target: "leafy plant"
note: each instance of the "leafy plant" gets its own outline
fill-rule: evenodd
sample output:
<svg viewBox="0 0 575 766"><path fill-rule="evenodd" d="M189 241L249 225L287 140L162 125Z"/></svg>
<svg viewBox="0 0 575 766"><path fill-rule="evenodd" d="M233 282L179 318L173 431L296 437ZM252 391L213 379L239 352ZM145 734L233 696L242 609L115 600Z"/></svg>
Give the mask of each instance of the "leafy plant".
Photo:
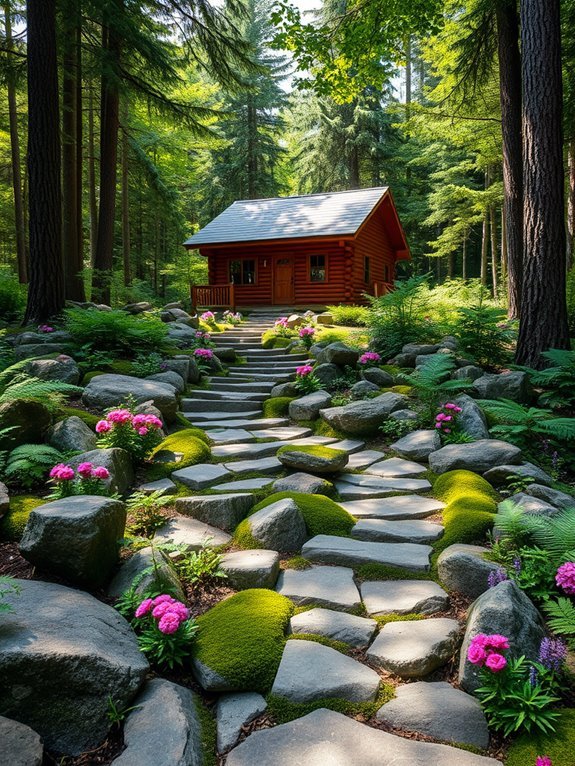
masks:
<svg viewBox="0 0 575 766"><path fill-rule="evenodd" d="M91 345L86 344L78 348L74 353L74 357L80 369L83 373L108 367L114 362L114 357L110 352L93 349Z"/></svg>
<svg viewBox="0 0 575 766"><path fill-rule="evenodd" d="M391 418L389 418L379 426L379 430L386 436L394 441L401 438L419 427L419 421L412 419L399 420Z"/></svg>
<svg viewBox="0 0 575 766"><path fill-rule="evenodd" d="M128 407L109 409L104 418L97 423L95 429L99 435L98 446L109 448L121 448L126 450L135 460L142 461L162 442L162 422L157 416L150 414L138 414L134 415Z"/></svg>
<svg viewBox="0 0 575 766"><path fill-rule="evenodd" d="M490 428L490 433L501 437L505 440L522 447L531 446L533 434L561 440L575 439L575 418L555 418L551 410L525 406L507 399L499 400L482 400L478 402L496 424Z"/></svg>
<svg viewBox="0 0 575 766"><path fill-rule="evenodd" d="M298 392L304 395L312 393L321 389L323 384L321 382L314 373L312 365L302 365L296 369L296 374L295 387Z"/></svg>
<svg viewBox="0 0 575 766"><path fill-rule="evenodd" d="M66 397L80 394L83 390L79 387L55 380L42 380L25 374L24 369L29 360L23 360L7 368L0 373L0 404L20 399L32 399L40 401L50 410L54 411L61 407Z"/></svg>
<svg viewBox="0 0 575 766"><path fill-rule="evenodd" d="M3 478L9 485L19 485L25 488L30 489L44 480L48 471L57 463L62 460L62 454L54 448L43 444L25 444L17 447L10 452L2 471Z"/></svg>
<svg viewBox="0 0 575 766"><path fill-rule="evenodd" d="M538 546L546 552L547 556L556 566L567 557L575 558L575 554L571 556L575 550L575 497L574 500L574 509L567 509L551 516L525 513L523 509L509 500L501 504L496 520L496 532L498 536L503 536L510 539L518 550L524 545Z"/></svg>
<svg viewBox="0 0 575 766"><path fill-rule="evenodd" d="M156 352L148 353L143 353L139 352L131 364L131 374L136 377L142 378L162 372L162 355Z"/></svg>
<svg viewBox="0 0 575 766"><path fill-rule="evenodd" d="M131 520L126 529L129 534L148 537L152 537L156 530L166 523L166 518L161 510L162 506L172 502L172 497L165 495L160 489L148 494L140 491L136 491L127 498L126 503L127 510Z"/></svg>
<svg viewBox="0 0 575 766"><path fill-rule="evenodd" d="M143 315L131 315L121 310L101 311L94 309L85 309L73 308L65 311L65 327L78 345L103 351L119 351L131 358L139 351L151 350L156 351L166 345L168 328L159 318Z"/></svg>
<svg viewBox="0 0 575 766"><path fill-rule="evenodd" d="M400 373L396 376L411 387L422 405L422 418L431 421L435 414L438 404L446 399L451 395L473 387L469 380L456 380L450 379L451 372L455 369L455 361L450 354L437 354L430 356L428 361L410 374Z"/></svg>
<svg viewBox="0 0 575 766"><path fill-rule="evenodd" d="M112 726L116 725L117 726L123 722L128 714L133 711L142 708L139 705L121 708L115 703L111 695L108 695L108 704L107 717Z"/></svg>
<svg viewBox="0 0 575 766"><path fill-rule="evenodd" d="M519 586L523 590L533 599L545 599L553 589L556 566L550 558L548 552L538 547L526 547L519 550L516 565L509 568L510 577L515 580Z"/></svg>
<svg viewBox="0 0 575 766"><path fill-rule="evenodd" d="M328 312L333 315L334 324L346 326L368 326L370 315L368 308L364 306L348 305L327 306Z"/></svg>
<svg viewBox="0 0 575 766"><path fill-rule="evenodd" d="M3 602L4 596L11 594L18 594L20 591L20 586L14 582L12 577L7 576L0 576L0 613L5 613L13 610L9 604Z"/></svg>
<svg viewBox="0 0 575 766"><path fill-rule="evenodd" d="M558 349L551 349L541 354L543 358L550 363L550 366L542 370L537 370L526 367L517 368L527 372L532 383L548 389L541 394L540 399L541 403L547 405L552 408L571 407L575 406L575 351L570 351Z"/></svg>
<svg viewBox="0 0 575 766"><path fill-rule="evenodd" d="M537 482L534 478L529 476L518 475L508 475L505 480L506 482L506 490L513 494L523 492L532 484Z"/></svg>
<svg viewBox="0 0 575 766"><path fill-rule="evenodd" d="M547 622L549 627L553 632L566 637L573 646L575 639L575 606L571 600L565 597L561 597L556 600L550 599L546 601L542 604L542 608L547 618Z"/></svg>
<svg viewBox="0 0 575 766"><path fill-rule="evenodd" d="M193 587L202 587L216 580L228 578L226 574L221 567L222 557L211 548L206 547L209 541L206 541L200 550L190 552L185 549L179 549L182 554L180 559L176 561L176 568L181 577Z"/></svg>
<svg viewBox="0 0 575 766"><path fill-rule="evenodd" d="M357 382L357 371L349 365L344 366L342 374L335 378L327 387L330 392L345 392Z"/></svg>
<svg viewBox="0 0 575 766"><path fill-rule="evenodd" d="M461 350L469 357L483 365L500 365L509 360L510 354L509 347L514 335L512 328L506 320L506 312L501 308L494 306L486 305L484 298L486 294L482 291L478 302L470 306L463 306L459 308L456 324L455 334L459 341Z"/></svg>

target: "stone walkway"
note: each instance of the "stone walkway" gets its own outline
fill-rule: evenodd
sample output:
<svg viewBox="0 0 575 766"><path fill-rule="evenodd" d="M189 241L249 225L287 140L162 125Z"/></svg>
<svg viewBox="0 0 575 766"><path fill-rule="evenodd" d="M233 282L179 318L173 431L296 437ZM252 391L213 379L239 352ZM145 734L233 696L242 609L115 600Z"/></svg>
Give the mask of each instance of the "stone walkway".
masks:
<svg viewBox="0 0 575 766"><path fill-rule="evenodd" d="M284 417L264 418L262 407L275 385L295 379L295 369L307 360L306 355L261 348L261 333L273 324L274 315L254 314L239 327L213 339L219 348L232 348L246 361L229 366L229 376L209 378L210 389L198 389L182 400L182 412L191 425L205 429L214 443L212 453L217 463L197 465L174 472L173 477L195 491L213 488L215 492L177 500L177 515L157 535L197 548L203 543L217 546L230 541L233 530L253 505L252 491L268 486L284 468L275 454L282 445L326 444L349 453L348 465L334 480L343 507L358 520L348 538L320 534L304 542L300 553L314 565L307 569L278 571L278 549L228 553L223 559L232 583L243 587L271 587L300 605L313 604L315 608L291 618L290 632L324 636L365 652L357 659L310 640L288 640L272 691L292 702L306 702L335 696L353 702L375 701L383 670L411 683L398 686L396 698L380 707L376 718L398 728L421 733L440 742L455 742L484 748L489 743L485 719L476 700L448 683L421 681L450 661L461 644L461 625L439 614L449 608L449 595L428 578L367 582L358 587L352 568L365 564L384 564L426 574L430 568L431 543L444 533L441 524L426 519L439 513L444 504L424 495L432 488L423 475L428 466L366 449L364 442L313 436L309 428L294 426ZM410 741L369 727L338 714L319 710L291 723L254 733L228 754L227 765L261 766L300 763L310 766L384 766L389 763L466 766L488 766L499 762L442 744ZM220 751L226 751L236 744L243 725L262 713L262 697L247 693L222 698L218 706L218 739ZM277 534L283 517L292 519L284 534L294 533L294 501L283 501L251 517L265 541L272 522ZM423 619L385 623L378 633L375 618L390 614L417 614ZM313 477L298 473L298 481L313 481ZM348 614L361 610L370 617Z"/></svg>

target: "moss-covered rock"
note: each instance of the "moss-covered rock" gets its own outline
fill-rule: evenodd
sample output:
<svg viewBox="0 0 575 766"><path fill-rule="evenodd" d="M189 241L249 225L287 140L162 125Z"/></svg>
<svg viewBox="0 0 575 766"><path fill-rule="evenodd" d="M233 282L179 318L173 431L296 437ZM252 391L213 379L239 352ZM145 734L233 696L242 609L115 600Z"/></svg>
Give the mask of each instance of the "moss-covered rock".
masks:
<svg viewBox="0 0 575 766"><path fill-rule="evenodd" d="M575 709L566 709L561 711L559 720L555 731L548 734L535 733L522 735L511 745L505 762L506 766L531 766L535 764L537 756L547 755L554 766L573 766L575 747Z"/></svg>
<svg viewBox="0 0 575 766"><path fill-rule="evenodd" d="M151 481L166 477L176 470L211 460L211 451L205 440L196 433L201 429L189 428L175 432L164 439L153 451L150 458L152 462L147 478Z"/></svg>
<svg viewBox="0 0 575 766"><path fill-rule="evenodd" d="M9 510L0 522L0 539L11 541L19 541L22 535L30 514L33 509L46 503L46 499L31 495L11 496Z"/></svg>
<svg viewBox="0 0 575 766"><path fill-rule="evenodd" d="M270 496L253 508L250 515L273 503L286 498L293 499L300 511L304 519L307 531L310 537L322 534L341 536L348 536L355 523L354 518L340 506L328 497L321 495L311 495L293 492L280 492ZM238 530L247 521L245 520L239 525Z"/></svg>
<svg viewBox="0 0 575 766"><path fill-rule="evenodd" d="M294 401L295 397L272 397L263 402L263 418L269 418L286 417L288 414L289 406L290 402Z"/></svg>
<svg viewBox="0 0 575 766"><path fill-rule="evenodd" d="M300 446L287 444L277 450L277 457L283 465L297 471L302 471L314 474L332 474L340 472L347 465L349 458L347 452L321 445L308 445Z"/></svg>
<svg viewBox="0 0 575 766"><path fill-rule="evenodd" d="M219 690L240 691L255 691L266 693L270 689L279 666L286 639L285 634L288 623L293 611L293 605L289 599L267 589L250 589L236 594L220 603L198 618L199 630L193 653L193 664L202 684L210 677L218 676L225 681Z"/></svg>
<svg viewBox="0 0 575 766"><path fill-rule="evenodd" d="M58 409L55 420L58 422L72 416L77 416L94 431L97 422L101 419L100 417L80 408L70 407L62 407Z"/></svg>

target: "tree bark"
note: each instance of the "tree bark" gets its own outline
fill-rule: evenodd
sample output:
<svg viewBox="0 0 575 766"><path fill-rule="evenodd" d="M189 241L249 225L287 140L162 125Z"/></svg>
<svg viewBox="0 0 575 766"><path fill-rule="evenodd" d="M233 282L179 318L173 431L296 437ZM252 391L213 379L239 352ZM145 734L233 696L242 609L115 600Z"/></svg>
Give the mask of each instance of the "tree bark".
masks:
<svg viewBox="0 0 575 766"><path fill-rule="evenodd" d="M497 299L498 295L498 239L497 230L496 211L494 205L490 209L491 242L491 258L492 280L493 299Z"/></svg>
<svg viewBox="0 0 575 766"><path fill-rule="evenodd" d="M88 110L88 186L89 206L90 228L90 262L93 269L95 258L98 224L98 214L96 184L96 168L95 147L94 124L94 109L93 84L91 81L89 87Z"/></svg>
<svg viewBox="0 0 575 766"><path fill-rule="evenodd" d="M65 304L62 256L61 199L61 168L56 20L56 0L27 0L28 126L29 216L30 278L25 323L37 323L48 319L62 310Z"/></svg>
<svg viewBox="0 0 575 766"><path fill-rule="evenodd" d="M523 148L524 200L524 270L521 319L516 358L517 363L534 367L543 367L541 353L550 348L570 349L566 300L566 244L564 218L564 176L562 146L562 80L561 55L560 0L521 0L521 22L524 142Z"/></svg>
<svg viewBox="0 0 575 766"><path fill-rule="evenodd" d="M122 202L122 241L123 263L123 276L124 286L128 287L131 282L131 273L130 252L131 248L130 237L129 194L129 152L128 127L128 120L129 110L127 96L123 98L122 120L122 182L121 186Z"/></svg>
<svg viewBox="0 0 575 766"><path fill-rule="evenodd" d="M465 280L467 279L467 246L468 234L466 231L463 238L462 255L462 279Z"/></svg>
<svg viewBox="0 0 575 766"><path fill-rule="evenodd" d="M498 48L503 160L504 210L506 225L506 238L509 306L508 311L510 318L519 318L521 309L521 296L523 277L523 180L521 95L521 59L519 49L519 22L515 0L499 0L496 9Z"/></svg>
<svg viewBox="0 0 575 766"><path fill-rule="evenodd" d="M248 92L247 99L247 107L246 112L248 136L247 157L247 169L248 199L257 199L257 174L258 172L256 151L258 138L257 133L257 114L253 95Z"/></svg>
<svg viewBox="0 0 575 766"><path fill-rule="evenodd" d="M505 213L505 206L503 205L501 209L501 254L500 258L501 264L501 277L504 284L503 290L507 282L508 274L508 269L507 232L507 221Z"/></svg>
<svg viewBox="0 0 575 766"><path fill-rule="evenodd" d="M28 270L26 244L26 235L23 199L19 133L18 128L18 119L16 95L16 85L13 71L9 62L9 68L6 79L7 89L10 139L12 180L14 204L16 252L17 256L17 266L19 282L23 284L28 282ZM4 9L6 48L8 52L13 50L13 40L10 7L9 3L4 3Z"/></svg>
<svg viewBox="0 0 575 766"><path fill-rule="evenodd" d="M481 253L480 279L482 287L487 285L488 246L489 234L488 214L486 210L483 219Z"/></svg>
<svg viewBox="0 0 575 766"><path fill-rule="evenodd" d="M574 257L575 233L575 138L571 138L568 147L568 177L569 183L568 190L567 213L567 244L566 255L567 269L569 270L573 267Z"/></svg>

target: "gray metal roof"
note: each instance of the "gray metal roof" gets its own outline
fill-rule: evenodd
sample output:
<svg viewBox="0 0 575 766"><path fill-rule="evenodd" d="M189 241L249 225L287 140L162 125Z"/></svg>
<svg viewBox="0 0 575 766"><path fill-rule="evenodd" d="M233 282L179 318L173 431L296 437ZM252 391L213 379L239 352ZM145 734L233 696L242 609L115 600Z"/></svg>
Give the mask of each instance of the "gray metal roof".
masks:
<svg viewBox="0 0 575 766"><path fill-rule="evenodd" d="M255 200L236 201L207 225L185 242L185 246L198 247L204 245L324 236L339 236L355 234L363 222L387 191L387 186L366 189Z"/></svg>

